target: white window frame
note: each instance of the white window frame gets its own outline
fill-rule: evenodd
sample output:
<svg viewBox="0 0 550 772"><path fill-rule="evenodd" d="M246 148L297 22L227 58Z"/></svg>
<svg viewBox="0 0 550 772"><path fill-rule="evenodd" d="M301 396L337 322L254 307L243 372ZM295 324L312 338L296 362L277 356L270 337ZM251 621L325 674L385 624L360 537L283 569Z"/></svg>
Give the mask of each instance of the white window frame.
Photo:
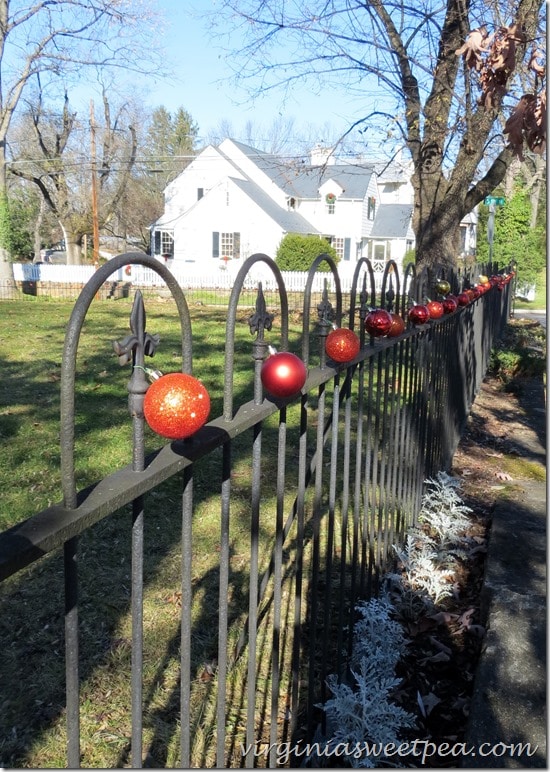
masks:
<svg viewBox="0 0 550 772"><path fill-rule="evenodd" d="M383 273L385 269L386 264L387 260L387 243L384 241L378 241L373 243L372 252L372 267L374 272L379 272ZM383 257L378 256L376 252L380 250L380 247L383 253Z"/></svg>

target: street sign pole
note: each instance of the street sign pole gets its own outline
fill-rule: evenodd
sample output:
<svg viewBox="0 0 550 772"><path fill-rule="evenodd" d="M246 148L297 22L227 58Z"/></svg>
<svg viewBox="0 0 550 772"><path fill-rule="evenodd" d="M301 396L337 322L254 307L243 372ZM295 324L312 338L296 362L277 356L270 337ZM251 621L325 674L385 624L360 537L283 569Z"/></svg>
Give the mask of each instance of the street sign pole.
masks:
<svg viewBox="0 0 550 772"><path fill-rule="evenodd" d="M489 206L489 215L487 225L487 238L489 246L489 262L492 268L493 256L493 242L494 238L495 218L495 204L491 203Z"/></svg>
<svg viewBox="0 0 550 772"><path fill-rule="evenodd" d="M493 257L493 247L495 224L495 206L504 206L505 202L505 197L486 196L483 203L489 207L489 215L487 225L487 238L489 246L489 261L492 267Z"/></svg>

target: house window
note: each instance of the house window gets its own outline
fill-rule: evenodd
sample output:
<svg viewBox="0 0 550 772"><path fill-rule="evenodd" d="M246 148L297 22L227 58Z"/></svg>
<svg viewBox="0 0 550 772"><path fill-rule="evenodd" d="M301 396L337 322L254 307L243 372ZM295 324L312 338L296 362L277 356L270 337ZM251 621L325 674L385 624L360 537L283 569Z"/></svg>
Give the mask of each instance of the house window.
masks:
<svg viewBox="0 0 550 772"><path fill-rule="evenodd" d="M296 206L296 201L294 197L290 197L287 201L288 209L291 210L295 210Z"/></svg>
<svg viewBox="0 0 550 772"><path fill-rule="evenodd" d="M376 209L376 199L373 197L369 197L368 200L368 207L367 216L369 220L374 220Z"/></svg>
<svg viewBox="0 0 550 772"><path fill-rule="evenodd" d="M329 193L325 196L325 200L327 208L327 213L333 215L335 212L336 195L333 193Z"/></svg>
<svg viewBox="0 0 550 772"><path fill-rule="evenodd" d="M382 272L385 270L386 262L386 244L382 242L374 244L373 248L373 252L372 267L374 272Z"/></svg>
<svg viewBox="0 0 550 772"><path fill-rule="evenodd" d="M204 195L204 188L197 188L197 200L201 200Z"/></svg>
<svg viewBox="0 0 550 772"><path fill-rule="evenodd" d="M334 237L331 242L331 243L341 261L350 261L351 245L351 239L349 238Z"/></svg>
<svg viewBox="0 0 550 772"><path fill-rule="evenodd" d="M235 259L240 258L240 233L236 232L213 232L213 239L212 258L222 258L226 257Z"/></svg>
<svg viewBox="0 0 550 772"><path fill-rule="evenodd" d="M174 251L174 242L173 231L161 230L155 230L154 237L154 254L173 257Z"/></svg>

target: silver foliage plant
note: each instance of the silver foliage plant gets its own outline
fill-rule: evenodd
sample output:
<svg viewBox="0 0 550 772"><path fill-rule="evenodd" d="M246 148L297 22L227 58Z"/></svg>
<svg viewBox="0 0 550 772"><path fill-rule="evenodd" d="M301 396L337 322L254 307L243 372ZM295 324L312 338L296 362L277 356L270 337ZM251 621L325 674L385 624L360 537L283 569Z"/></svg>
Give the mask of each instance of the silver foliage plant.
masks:
<svg viewBox="0 0 550 772"><path fill-rule="evenodd" d="M411 528L402 547L393 546L400 563L400 573L388 573L384 578L381 597L360 603L356 608L360 616L354 627L353 655L350 669L354 683L338 682L337 676L329 676L326 682L333 696L322 706L327 715L327 727L331 732L329 744L347 743L350 748L366 748L362 753L355 752L349 759L350 767L373 768L380 766L397 766L393 759L384 759L383 746L392 743L399 745L401 731L415 726L415 717L391 700L401 681L395 674L395 668L406 647L403 628L394 618L396 609L393 602L411 593L427 606L433 606L452 593L453 564L464 532L469 524L468 515L472 510L463 503L457 492L460 482L444 472L438 472L436 479L427 479L419 517L425 528Z"/></svg>
<svg viewBox="0 0 550 772"><path fill-rule="evenodd" d="M400 730L415 726L414 716L393 702L391 697L402 680L395 676L395 667L405 648L406 644L401 625L392 618L392 605L387 596L359 603L357 610L360 615L354 629L353 655L350 669L354 680L353 687L344 682L338 683L336 676L328 676L327 684L333 696L323 705L328 723L332 730L330 746L344 743L355 751L348 761L353 768L374 768L384 759L383 746L392 743L398 746ZM366 744L370 747L367 753Z"/></svg>
<svg viewBox="0 0 550 772"><path fill-rule="evenodd" d="M419 521L428 525L435 534L439 541L441 546L457 543L460 539L460 534L470 525L467 515L473 511L463 503L456 490L460 487L460 481L443 472L439 472L436 479L430 478L425 481L427 487L423 497L421 509L419 513Z"/></svg>
<svg viewBox="0 0 550 772"><path fill-rule="evenodd" d="M412 590L424 599L427 605L440 603L444 598L452 595L453 589L452 583L457 559L466 555L459 545L464 541L462 535L469 525L468 515L472 510L464 504L457 492L461 481L443 472L439 472L436 479L430 478L425 481L427 487L423 497L418 519L426 528L411 528L402 546L393 545L400 565L400 573L387 575L386 580L393 584L393 590L404 591Z"/></svg>

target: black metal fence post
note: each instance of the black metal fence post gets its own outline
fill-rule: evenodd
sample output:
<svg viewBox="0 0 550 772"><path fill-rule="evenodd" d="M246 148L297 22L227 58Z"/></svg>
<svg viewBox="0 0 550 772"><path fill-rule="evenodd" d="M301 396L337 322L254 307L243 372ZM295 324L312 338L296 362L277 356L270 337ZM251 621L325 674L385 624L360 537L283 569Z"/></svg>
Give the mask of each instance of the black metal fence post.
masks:
<svg viewBox="0 0 550 772"><path fill-rule="evenodd" d="M412 265L401 276L395 264L388 264L378 298L371 262L358 260L347 310L336 266L328 255L320 255L311 267L303 293L301 338L296 344L308 373L302 392L283 400L264 395L261 374L275 315L268 307L263 281L257 284L254 309L249 318L252 399L235 406L234 374L237 309L251 269L258 262L275 280L280 325L273 333L281 350L289 350L288 293L276 262L260 253L245 260L233 286L227 311L222 412L186 441L165 444L147 457L145 450L143 403L147 387L145 357L153 354L160 340L147 332L143 296L137 291L130 316L131 335L113 344L121 365L132 366L127 392L132 424L131 463L82 492L78 490L75 469L75 380L78 342L88 307L112 272L132 263L153 268L166 283L175 301L181 330L182 372L192 373L191 319L184 294L165 265L140 253L125 253L99 269L81 293L67 326L61 376L61 475L64 499L0 534L0 581L60 547L64 549L67 766L78 767L82 761L80 748L78 542L82 533L127 505L132 506L131 575L131 737L127 739L133 768L144 764L143 686L144 676L143 616L146 495L174 477L181 483L181 617L179 623L179 680L172 717L179 743L178 763L184 768L204 763L206 752L198 752L195 734L203 718L195 704L198 692L197 639L202 633L194 614L197 546L198 466L219 450L222 458L209 492L219 510L219 531L211 550L220 554L215 566L217 625L209 633L218 655L207 676L212 682L212 707L208 722L209 763L218 766L277 766L281 739L312 738L324 715L318 706L328 697L327 676L343 677L351 656L356 602L376 593L378 581L392 560L392 550L418 515L426 477L449 466L487 367L493 342L501 334L510 310L510 283L491 290L455 313L417 328L410 324L398 338L374 339L363 328L370 306L380 304L405 316L411 299L422 300L438 273L417 272ZM238 514L246 523L244 606L235 616L227 610L233 582L232 535L238 521L233 470L242 458L247 466L247 504ZM337 364L328 357L324 344L333 324L340 326L346 321L360 338L360 353L351 361ZM314 325L311 316L314 275L328 267ZM472 277L448 276L453 288Z"/></svg>

